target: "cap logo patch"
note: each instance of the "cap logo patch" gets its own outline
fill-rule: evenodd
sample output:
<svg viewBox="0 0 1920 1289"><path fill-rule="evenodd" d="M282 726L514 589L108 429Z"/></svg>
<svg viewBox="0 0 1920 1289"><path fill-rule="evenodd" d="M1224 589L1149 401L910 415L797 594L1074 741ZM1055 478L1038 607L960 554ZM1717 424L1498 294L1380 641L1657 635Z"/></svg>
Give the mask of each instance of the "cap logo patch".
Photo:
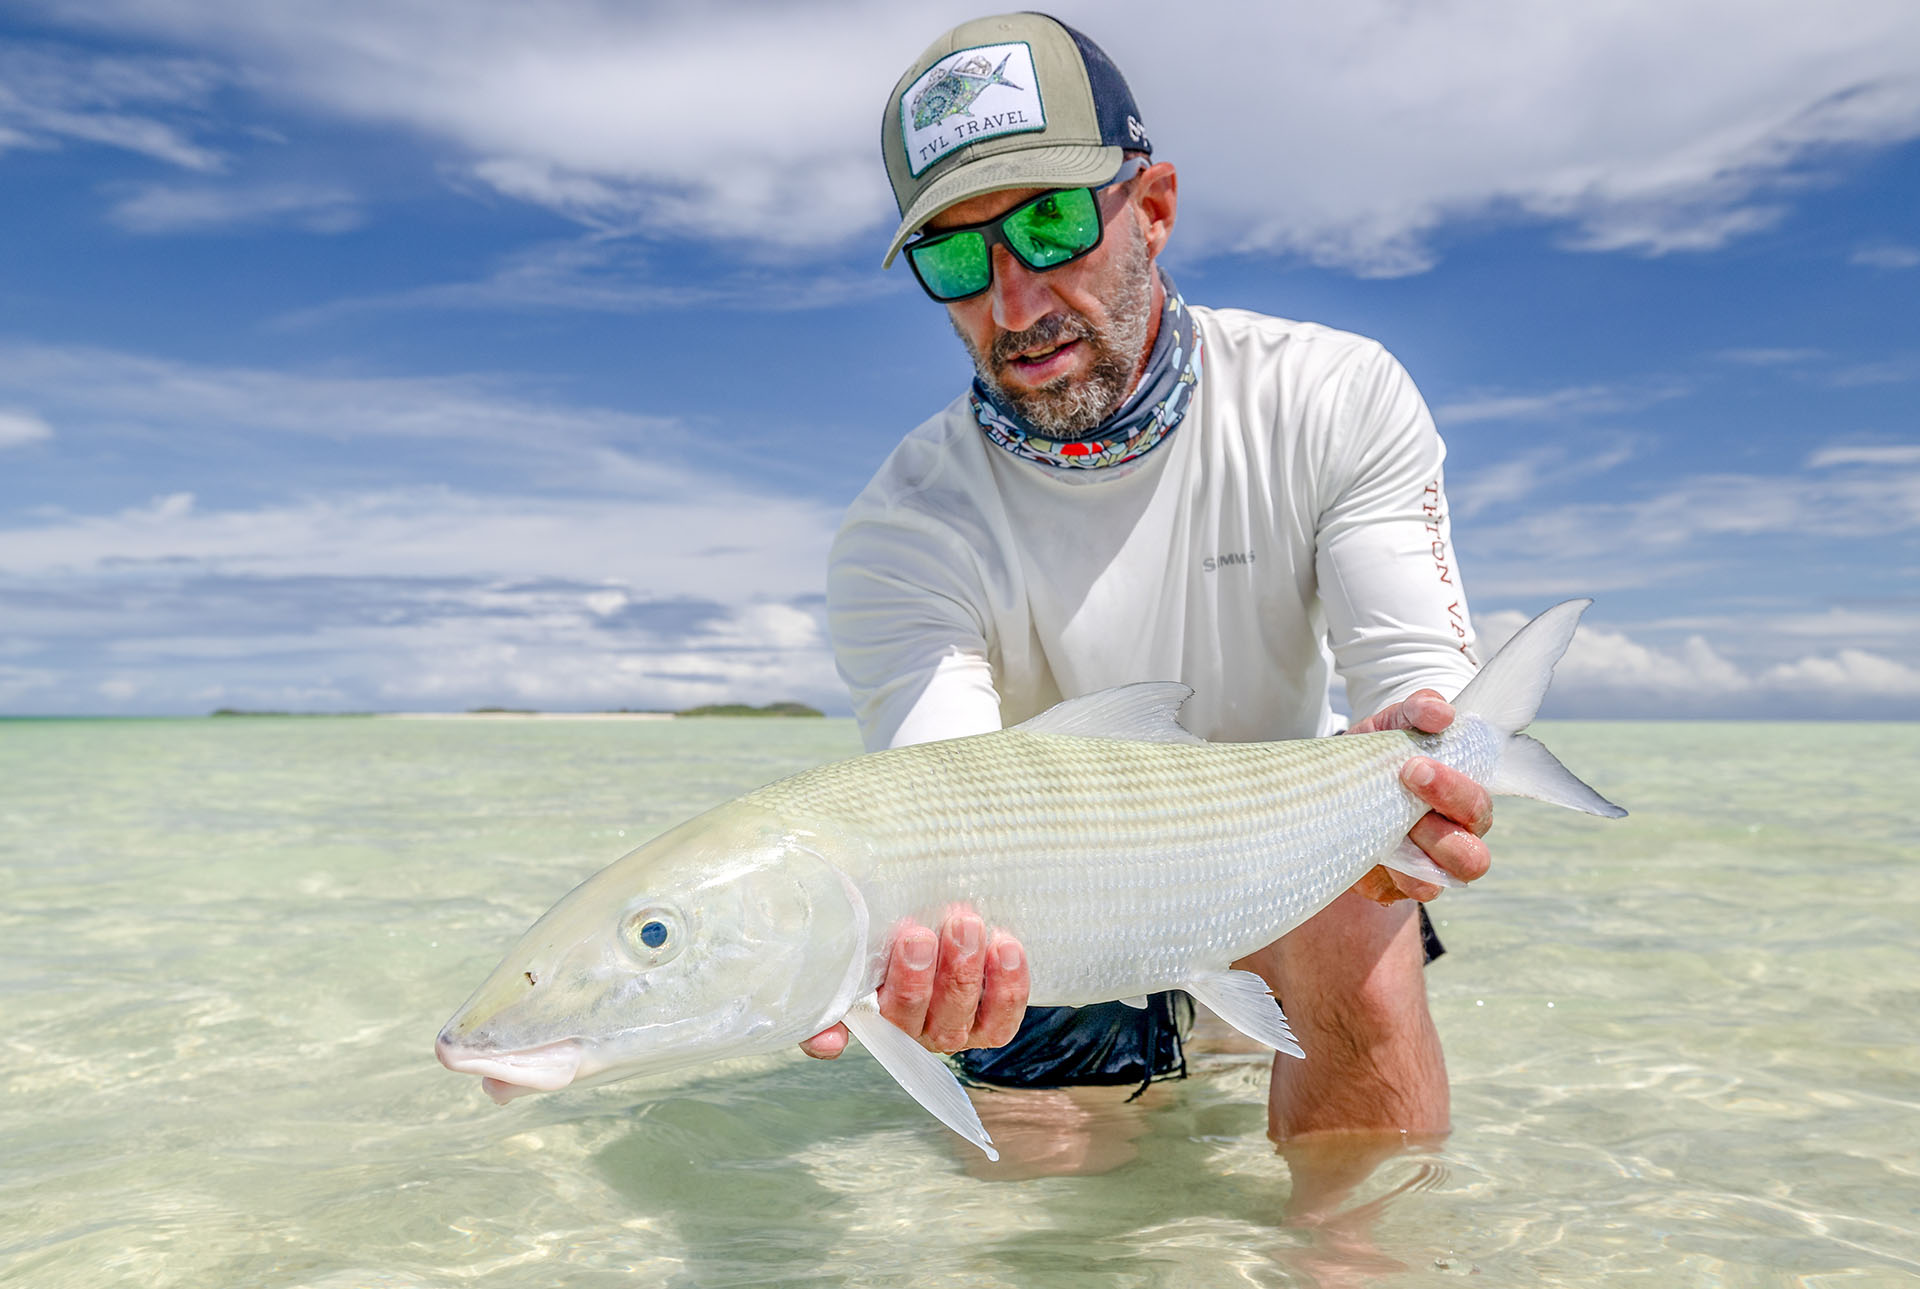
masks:
<svg viewBox="0 0 1920 1289"><path fill-rule="evenodd" d="M956 148L999 135L1044 130L1045 117L1029 44L1021 42L978 47L956 52L936 62L904 91L899 102L902 132L910 173L915 177Z"/></svg>

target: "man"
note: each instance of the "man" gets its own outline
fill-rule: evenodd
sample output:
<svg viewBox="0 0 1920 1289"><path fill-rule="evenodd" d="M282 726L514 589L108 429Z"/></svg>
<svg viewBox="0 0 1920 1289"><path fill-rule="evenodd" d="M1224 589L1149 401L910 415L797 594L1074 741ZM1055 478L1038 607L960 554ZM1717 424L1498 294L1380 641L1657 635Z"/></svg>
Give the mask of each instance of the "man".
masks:
<svg viewBox="0 0 1920 1289"><path fill-rule="evenodd" d="M1454 693L1473 675L1472 635L1448 534L1438 433L1405 372L1377 343L1306 323L1187 306L1156 263L1176 221L1177 175L1159 162L1124 78L1087 37L1042 14L969 21L937 40L896 84L883 113L883 152L902 218L886 259L903 249L922 288L943 305L978 371L973 389L910 434L850 510L832 555L828 605L836 655L869 748L974 734L1024 720L1064 698L1131 681L1179 679L1195 689L1182 723L1213 741L1271 740L1339 733L1327 690L1337 668L1355 710L1378 713L1353 729L1443 728L1453 717L1439 692ZM1431 929L1411 911L1439 889L1379 868L1307 923L1242 963L1273 985L1309 1058L1277 1057L1268 1107L1276 1140L1344 1129L1436 1134L1447 1129L1447 1083L1421 975ZM880 999L887 1017L983 1081L1036 1086L1149 1079L1178 1071L1182 1002L1026 1013L1027 970L1020 944L961 909L940 928L899 928ZM1487 870L1488 795L1464 776L1421 757L1402 776L1431 809L1410 835L1442 868L1467 881ZM802 1045L811 1055L836 1056L846 1036L839 1026Z"/></svg>

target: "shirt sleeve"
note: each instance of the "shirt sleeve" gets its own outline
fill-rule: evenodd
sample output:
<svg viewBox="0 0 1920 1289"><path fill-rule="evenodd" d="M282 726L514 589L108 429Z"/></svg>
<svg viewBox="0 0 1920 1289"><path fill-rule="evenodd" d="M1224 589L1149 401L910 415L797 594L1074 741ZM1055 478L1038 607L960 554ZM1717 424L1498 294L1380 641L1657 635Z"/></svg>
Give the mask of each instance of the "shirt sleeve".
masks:
<svg viewBox="0 0 1920 1289"><path fill-rule="evenodd" d="M1316 529L1316 573L1337 670L1347 683L1350 710L1359 721L1423 688L1432 688L1451 699L1471 678L1477 665L1467 601L1452 544L1443 477L1444 446L1424 402L1404 368L1377 345L1358 357L1340 389L1328 459L1331 463Z"/></svg>
<svg viewBox="0 0 1920 1289"><path fill-rule="evenodd" d="M857 504L834 543L829 565L827 595L829 629L839 672L846 685L868 751L1001 729L999 699L994 686L976 563L959 539L911 511L896 506L875 514Z"/></svg>

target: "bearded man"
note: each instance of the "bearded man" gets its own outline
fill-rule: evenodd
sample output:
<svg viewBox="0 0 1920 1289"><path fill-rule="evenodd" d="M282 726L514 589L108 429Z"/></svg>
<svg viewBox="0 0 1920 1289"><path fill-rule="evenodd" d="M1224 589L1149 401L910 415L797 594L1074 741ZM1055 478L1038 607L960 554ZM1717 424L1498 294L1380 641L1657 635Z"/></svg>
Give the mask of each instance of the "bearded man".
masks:
<svg viewBox="0 0 1920 1289"><path fill-rule="evenodd" d="M976 734L1022 721L1066 698L1129 682L1179 680L1194 689L1181 723L1210 741L1274 740L1339 734L1328 686L1338 672L1354 711L1375 713L1352 729L1443 729L1476 661L1442 490L1443 445L1409 376L1377 342L1317 325L1186 303L1158 262L1176 222L1177 174L1160 162L1122 75L1086 36L1042 14L972 20L941 36L902 77L884 106L882 149L902 218L885 260L903 251L926 294L944 306L977 371L972 387L906 437L850 509L832 553L827 601L836 658L869 749ZM1308 1058L1275 1057L1269 1131L1281 1142L1343 1129L1438 1135L1449 1118L1445 1066L1426 1000L1423 964L1440 950L1420 905L1439 888L1378 868L1315 917L1237 966L1259 972L1280 999ZM1021 945L962 909L941 926L898 929L880 997L884 1015L981 1082L1015 1086L1139 1083L1181 1071L1186 996L1160 995L1147 1007L1025 1008L1029 978ZM1460 773L1419 757L1402 772L1407 787L1432 808L1410 835L1443 869L1469 882L1487 871L1488 794ZM811 1055L836 1056L847 1039L838 1025L802 1045Z"/></svg>

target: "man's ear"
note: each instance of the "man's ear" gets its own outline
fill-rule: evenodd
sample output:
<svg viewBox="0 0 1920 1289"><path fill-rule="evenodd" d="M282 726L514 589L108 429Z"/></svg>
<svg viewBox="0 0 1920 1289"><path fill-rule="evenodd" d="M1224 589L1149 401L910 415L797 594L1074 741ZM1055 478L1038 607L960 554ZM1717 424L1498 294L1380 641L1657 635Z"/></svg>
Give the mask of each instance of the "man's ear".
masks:
<svg viewBox="0 0 1920 1289"><path fill-rule="evenodd" d="M1157 257L1168 241L1175 222L1177 210L1177 173L1172 163L1153 164L1135 179L1136 191L1135 207L1140 213L1149 256Z"/></svg>

